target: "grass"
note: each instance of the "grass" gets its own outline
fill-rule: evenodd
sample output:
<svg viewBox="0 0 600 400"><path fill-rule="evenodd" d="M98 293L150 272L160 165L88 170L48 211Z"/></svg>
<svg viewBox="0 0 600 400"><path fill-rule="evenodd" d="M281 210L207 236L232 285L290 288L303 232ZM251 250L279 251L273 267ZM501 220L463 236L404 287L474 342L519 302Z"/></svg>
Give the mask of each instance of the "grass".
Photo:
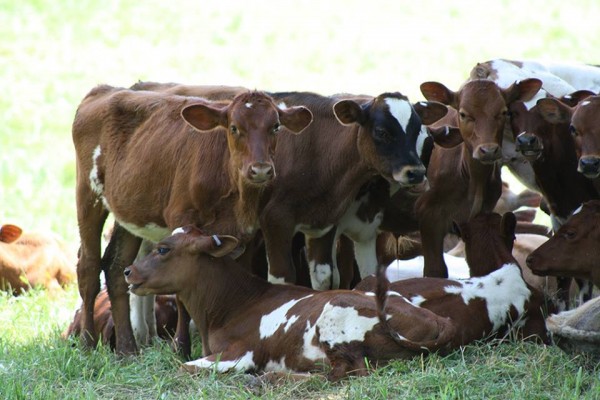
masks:
<svg viewBox="0 0 600 400"><path fill-rule="evenodd" d="M496 58L543 58L598 63L597 50L600 46L600 4L593 0L545 0L493 2L426 0L420 2L337 0L322 2L229 1L225 2L108 0L101 2L90 0L0 0L0 205L0 222L16 223L28 230L51 230L61 235L76 251L78 244L74 194L75 160L69 129L79 100L97 83L127 86L139 80L174 81L187 83L240 85L267 90L312 90L326 94L344 92L376 94L386 91L402 91L414 101L420 100L419 83L435 79L456 90L476 62ZM499 346L471 346L448 357L395 363L368 377L332 385L317 380L280 386L264 385L242 375L203 375L197 378L177 373L179 362L165 346L147 349L137 359L119 360L103 348L88 353L58 338L70 319L79 295L73 286L65 295L52 298L39 291L16 298L0 296L0 398L196 398L201 397L336 398L599 398L598 371L586 369L557 349L516 343Z"/></svg>

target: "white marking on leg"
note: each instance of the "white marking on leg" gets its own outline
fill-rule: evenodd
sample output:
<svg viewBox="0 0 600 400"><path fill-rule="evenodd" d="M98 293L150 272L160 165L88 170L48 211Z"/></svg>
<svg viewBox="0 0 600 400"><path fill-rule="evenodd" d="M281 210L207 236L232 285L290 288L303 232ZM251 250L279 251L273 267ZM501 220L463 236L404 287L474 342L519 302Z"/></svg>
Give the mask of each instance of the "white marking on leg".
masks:
<svg viewBox="0 0 600 400"><path fill-rule="evenodd" d="M297 321L298 316L294 315L288 318L287 315L288 311L299 302L313 296L311 295L306 296L299 299L290 300L269 313L261 317L259 329L260 335L260 339L265 339L273 336L280 327L284 325L284 333L288 330L293 323Z"/></svg>
<svg viewBox="0 0 600 400"><path fill-rule="evenodd" d="M314 261L309 261L309 268L311 280L311 284L314 290L328 290L331 288L332 270L332 266L328 264L316 264L316 266Z"/></svg>
<svg viewBox="0 0 600 400"><path fill-rule="evenodd" d="M101 195L104 189L103 184L100 180L98 174L98 167L97 163L98 159L101 154L101 148L99 144L94 150L92 157L92 168L89 175L90 185L91 188L96 194Z"/></svg>
<svg viewBox="0 0 600 400"><path fill-rule="evenodd" d="M268 277L268 282L275 284L288 284L285 280L284 278L272 276L269 272Z"/></svg>
<svg viewBox="0 0 600 400"><path fill-rule="evenodd" d="M288 371L288 368L286 367L285 360L285 356L284 356L278 361L269 360L266 364L264 368L265 371L284 372Z"/></svg>
<svg viewBox="0 0 600 400"><path fill-rule="evenodd" d="M210 369L215 368L217 372L225 372L233 369L237 371L246 371L255 368L256 366L253 360L254 351L249 351L239 358L234 360L223 360L211 361L206 357L193 361L187 362L184 364L201 369Z"/></svg>
<svg viewBox="0 0 600 400"><path fill-rule="evenodd" d="M331 348L337 344L348 343L354 341L363 341L367 332L371 331L379 321L378 317L368 317L360 316L354 307L345 307L333 306L328 302L324 307L322 312L315 324L319 329L319 341L327 343Z"/></svg>

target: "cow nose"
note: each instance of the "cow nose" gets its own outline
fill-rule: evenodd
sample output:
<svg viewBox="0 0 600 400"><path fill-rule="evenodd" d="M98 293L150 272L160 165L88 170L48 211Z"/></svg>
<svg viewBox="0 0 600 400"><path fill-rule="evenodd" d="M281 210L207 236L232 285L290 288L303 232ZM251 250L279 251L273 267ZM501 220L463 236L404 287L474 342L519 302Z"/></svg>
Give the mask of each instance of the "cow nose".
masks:
<svg viewBox="0 0 600 400"><path fill-rule="evenodd" d="M578 167L578 171L584 175L589 178L593 178L597 177L600 173L600 157L594 156L585 156L580 158Z"/></svg>
<svg viewBox="0 0 600 400"><path fill-rule="evenodd" d="M257 182L264 182L270 180L274 177L274 169L271 163L258 162L251 165L249 169L249 177L252 181Z"/></svg>
<svg viewBox="0 0 600 400"><path fill-rule="evenodd" d="M484 163L492 163L500 159L502 155L501 147L494 143L490 143L492 144L487 144L479 145L476 149L473 156L480 161Z"/></svg>
<svg viewBox="0 0 600 400"><path fill-rule="evenodd" d="M125 268L123 272L125 276L126 277L127 277L131 274L131 270L128 266L127 268Z"/></svg>
<svg viewBox="0 0 600 400"><path fill-rule="evenodd" d="M417 184L423 182L425 175L425 169L411 169L409 170L408 170L406 175L409 183L412 184Z"/></svg>
<svg viewBox="0 0 600 400"><path fill-rule="evenodd" d="M536 145L538 141L536 136L531 134L523 133L517 137L517 145L521 148L532 148Z"/></svg>

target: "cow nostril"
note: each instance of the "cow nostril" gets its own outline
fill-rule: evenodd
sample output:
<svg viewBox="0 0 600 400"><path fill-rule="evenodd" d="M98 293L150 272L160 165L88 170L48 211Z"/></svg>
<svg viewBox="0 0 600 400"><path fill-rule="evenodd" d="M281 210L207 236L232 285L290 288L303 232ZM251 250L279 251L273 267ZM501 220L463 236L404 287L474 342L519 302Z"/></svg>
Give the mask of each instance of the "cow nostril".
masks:
<svg viewBox="0 0 600 400"><path fill-rule="evenodd" d="M410 183L419 183L423 181L425 175L424 171L418 170L408 170L407 173L407 178Z"/></svg>

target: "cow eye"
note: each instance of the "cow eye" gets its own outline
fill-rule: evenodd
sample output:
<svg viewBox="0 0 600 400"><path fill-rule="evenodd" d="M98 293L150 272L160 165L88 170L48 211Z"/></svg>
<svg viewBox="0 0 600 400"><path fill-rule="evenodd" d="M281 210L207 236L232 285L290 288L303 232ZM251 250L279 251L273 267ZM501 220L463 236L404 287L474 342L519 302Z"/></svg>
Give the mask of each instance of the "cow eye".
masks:
<svg viewBox="0 0 600 400"><path fill-rule="evenodd" d="M464 112L459 112L459 116L461 120L471 122L473 121L473 118Z"/></svg>
<svg viewBox="0 0 600 400"><path fill-rule="evenodd" d="M166 247L158 247L156 250L159 255L166 255L170 250L170 248Z"/></svg>
<svg viewBox="0 0 600 400"><path fill-rule="evenodd" d="M571 230L569 230L564 233L564 237L568 240L571 240L575 238L576 234L576 232Z"/></svg>
<svg viewBox="0 0 600 400"><path fill-rule="evenodd" d="M570 132L572 136L577 136L577 132L576 128L572 125L570 125L569 128L569 132Z"/></svg>
<svg viewBox="0 0 600 400"><path fill-rule="evenodd" d="M277 123L273 126L272 131L273 135L274 134L280 131L281 127L282 126L278 123Z"/></svg>
<svg viewBox="0 0 600 400"><path fill-rule="evenodd" d="M387 130L383 128L375 128L374 133L374 135L377 140L384 141L389 141L391 140L391 136Z"/></svg>
<svg viewBox="0 0 600 400"><path fill-rule="evenodd" d="M233 135L237 135L239 133L238 129L235 125L231 125L230 128L230 130Z"/></svg>

